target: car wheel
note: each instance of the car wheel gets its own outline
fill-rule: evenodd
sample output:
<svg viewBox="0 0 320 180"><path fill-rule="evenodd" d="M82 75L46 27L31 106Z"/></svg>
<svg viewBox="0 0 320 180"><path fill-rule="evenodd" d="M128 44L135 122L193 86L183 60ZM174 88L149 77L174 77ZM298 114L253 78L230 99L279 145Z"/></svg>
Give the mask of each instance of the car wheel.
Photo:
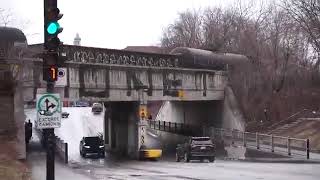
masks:
<svg viewBox="0 0 320 180"><path fill-rule="evenodd" d="M176 154L176 162L180 162L180 158L177 152Z"/></svg>
<svg viewBox="0 0 320 180"><path fill-rule="evenodd" d="M105 158L105 153L101 153L100 157Z"/></svg>
<svg viewBox="0 0 320 180"><path fill-rule="evenodd" d="M185 153L184 156L184 160L185 162L189 162L190 160L190 159L187 153Z"/></svg>
<svg viewBox="0 0 320 180"><path fill-rule="evenodd" d="M210 157L209 160L209 162L214 162L215 158L216 157Z"/></svg>

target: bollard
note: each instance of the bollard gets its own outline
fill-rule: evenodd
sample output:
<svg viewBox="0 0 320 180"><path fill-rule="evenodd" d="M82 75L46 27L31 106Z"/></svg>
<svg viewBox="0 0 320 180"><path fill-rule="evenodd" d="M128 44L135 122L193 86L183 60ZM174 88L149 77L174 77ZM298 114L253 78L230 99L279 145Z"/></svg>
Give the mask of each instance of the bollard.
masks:
<svg viewBox="0 0 320 180"><path fill-rule="evenodd" d="M247 133L243 132L243 146L246 147L246 134Z"/></svg>
<svg viewBox="0 0 320 180"><path fill-rule="evenodd" d="M166 128L166 121L163 121L163 125L164 129L163 129L165 132Z"/></svg>
<svg viewBox="0 0 320 180"><path fill-rule="evenodd" d="M68 162L68 143L65 143L65 154L64 152L65 160L66 165Z"/></svg>
<svg viewBox="0 0 320 180"><path fill-rule="evenodd" d="M306 147L307 159L311 158L310 157L310 150L309 143L309 139L307 139L306 142Z"/></svg>
<svg viewBox="0 0 320 180"><path fill-rule="evenodd" d="M231 133L232 146L233 144L234 146L234 130L232 128Z"/></svg>
<svg viewBox="0 0 320 180"><path fill-rule="evenodd" d="M159 122L158 125L159 123L158 130L161 130L160 126L161 128L161 121L157 121Z"/></svg>
<svg viewBox="0 0 320 180"><path fill-rule="evenodd" d="M171 130L171 122L169 122L169 133Z"/></svg>
<svg viewBox="0 0 320 180"><path fill-rule="evenodd" d="M174 124L175 128L175 133L177 133L177 123Z"/></svg>
<svg viewBox="0 0 320 180"><path fill-rule="evenodd" d="M257 149L260 149L259 144L259 135L260 134L256 133L256 143Z"/></svg>
<svg viewBox="0 0 320 180"><path fill-rule="evenodd" d="M271 152L274 152L274 138L272 133L271 136Z"/></svg>
<svg viewBox="0 0 320 180"><path fill-rule="evenodd" d="M287 139L287 147L289 157L291 154L291 145L290 144L291 140L289 136Z"/></svg>

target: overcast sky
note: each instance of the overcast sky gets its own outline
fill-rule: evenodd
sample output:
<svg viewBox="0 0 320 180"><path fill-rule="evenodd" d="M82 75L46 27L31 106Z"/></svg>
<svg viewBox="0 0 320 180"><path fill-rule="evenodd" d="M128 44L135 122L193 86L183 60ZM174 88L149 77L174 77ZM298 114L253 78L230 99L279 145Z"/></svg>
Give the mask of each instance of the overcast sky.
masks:
<svg viewBox="0 0 320 180"><path fill-rule="evenodd" d="M73 44L73 39L78 32L82 40L81 45L86 46L121 49L127 46L156 45L160 44L160 39L163 29L177 18L177 14L187 9L196 9L215 6L225 7L234 3L234 0L58 0L58 7L64 15L59 24L64 28L63 32L59 35L60 39L66 44ZM13 24L23 28L23 32L27 35L28 44L43 43L43 0L0 0L1 8L11 12L13 15Z"/></svg>

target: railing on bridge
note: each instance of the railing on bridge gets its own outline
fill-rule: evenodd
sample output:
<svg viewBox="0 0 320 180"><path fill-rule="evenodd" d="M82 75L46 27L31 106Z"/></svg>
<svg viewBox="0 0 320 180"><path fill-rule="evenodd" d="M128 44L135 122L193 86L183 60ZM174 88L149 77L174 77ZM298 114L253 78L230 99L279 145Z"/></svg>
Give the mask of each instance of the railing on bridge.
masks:
<svg viewBox="0 0 320 180"><path fill-rule="evenodd" d="M155 130L158 130L173 133L182 135L187 136L197 136L202 135L202 126L193 125L189 124L180 123L164 121L158 121L150 120L149 123L149 127Z"/></svg>
<svg viewBox="0 0 320 180"><path fill-rule="evenodd" d="M305 156L308 160L310 157L310 146L309 139L301 139L289 137L277 136L270 134L253 133L236 130L208 127L173 122L163 121L159 121L149 120L149 127L156 130L168 132L182 135L187 136L203 136L201 135L209 136L217 142L222 142L226 145L238 145L250 148L254 148L260 150L265 150L269 151L273 153L286 154L290 156Z"/></svg>
<svg viewBox="0 0 320 180"><path fill-rule="evenodd" d="M218 140L222 140L226 144L240 145L245 147L249 147L264 150L268 150L272 152L285 153L290 156L293 155L302 156L306 156L308 160L310 157L310 148L309 139L301 139L289 137L276 136L271 134L265 134L245 132L237 130L234 130L210 127L208 133L213 139Z"/></svg>

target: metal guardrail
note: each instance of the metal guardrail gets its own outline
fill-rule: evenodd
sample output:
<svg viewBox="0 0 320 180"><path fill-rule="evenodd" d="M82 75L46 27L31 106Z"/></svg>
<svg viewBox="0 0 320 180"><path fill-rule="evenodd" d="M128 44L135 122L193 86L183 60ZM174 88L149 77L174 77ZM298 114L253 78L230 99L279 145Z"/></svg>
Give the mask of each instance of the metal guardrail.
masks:
<svg viewBox="0 0 320 180"><path fill-rule="evenodd" d="M189 124L180 123L164 121L158 121L150 120L149 119L148 124L151 129L163 131L173 133L187 136L191 136L202 135L202 126L193 125Z"/></svg>
<svg viewBox="0 0 320 180"><path fill-rule="evenodd" d="M308 160L310 157L310 143L309 139L301 139L289 137L276 136L271 134L253 133L236 130L200 126L173 122L148 120L148 123L150 128L157 130L179 134L186 136L199 136L204 135L212 137L216 141L222 141L226 144L230 143L234 145L236 144L241 146L254 148L264 150L268 150L274 153L285 153L290 156L295 155L302 156L306 156Z"/></svg>
<svg viewBox="0 0 320 180"><path fill-rule="evenodd" d="M309 139L301 139L289 137L276 136L271 134L265 134L245 132L237 130L231 130L219 128L215 128L211 127L209 130L209 135L216 140L222 140L226 143L235 144L241 145L245 147L250 147L254 148L259 149L269 150L274 153L274 152L285 153L290 156L294 155L305 156L308 160L310 157L310 143Z"/></svg>

